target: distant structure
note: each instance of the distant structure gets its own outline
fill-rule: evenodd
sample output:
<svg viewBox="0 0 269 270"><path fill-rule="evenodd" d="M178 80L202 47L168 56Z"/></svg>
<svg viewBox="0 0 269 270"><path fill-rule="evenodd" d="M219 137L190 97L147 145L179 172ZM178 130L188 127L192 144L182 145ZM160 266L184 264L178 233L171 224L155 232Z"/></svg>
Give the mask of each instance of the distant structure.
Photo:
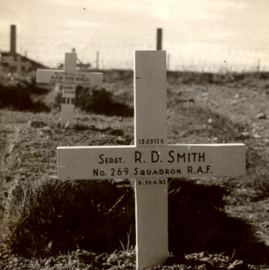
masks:
<svg viewBox="0 0 269 270"><path fill-rule="evenodd" d="M77 57L76 70L79 71L90 71L91 69L91 64L89 63L84 63L80 60ZM58 68L62 70L64 69L64 65L62 64L58 64ZM72 51L74 53L76 52L75 48L73 48Z"/></svg>
<svg viewBox="0 0 269 270"><path fill-rule="evenodd" d="M25 76L30 75L32 72L34 77L35 71L39 68L46 69L47 67L39 63L28 58L27 55L23 56L17 53L16 50L16 25L11 25L10 38L10 51L8 52L1 52L0 66L0 70L5 73L8 73L19 76Z"/></svg>
<svg viewBox="0 0 269 270"><path fill-rule="evenodd" d="M162 50L162 29L161 28L157 28L157 43L156 50Z"/></svg>

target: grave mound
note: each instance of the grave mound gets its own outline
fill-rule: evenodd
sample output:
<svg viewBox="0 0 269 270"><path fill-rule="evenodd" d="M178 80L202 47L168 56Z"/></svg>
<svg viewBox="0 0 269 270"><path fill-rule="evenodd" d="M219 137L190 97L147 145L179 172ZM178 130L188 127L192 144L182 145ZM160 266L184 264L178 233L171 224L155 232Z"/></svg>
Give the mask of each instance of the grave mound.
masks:
<svg viewBox="0 0 269 270"><path fill-rule="evenodd" d="M106 252L110 253L116 250L121 250L122 246L135 246L135 214L134 209L135 203L133 185L128 180L76 181L43 180L37 185L24 187L20 185L13 189L9 210L15 216L9 224L10 235L7 243L13 252L23 257L46 257L74 251L78 248L96 252ZM212 254L224 253L230 255L234 254L234 259L244 259L250 263L263 263L268 257L269 251L263 244L258 242L252 232L250 225L241 220L228 216L224 211L224 204L223 196L228 195L226 190L219 187L196 184L185 179L169 179L168 204L169 251L175 254L176 258L182 258L184 254L206 251Z"/></svg>

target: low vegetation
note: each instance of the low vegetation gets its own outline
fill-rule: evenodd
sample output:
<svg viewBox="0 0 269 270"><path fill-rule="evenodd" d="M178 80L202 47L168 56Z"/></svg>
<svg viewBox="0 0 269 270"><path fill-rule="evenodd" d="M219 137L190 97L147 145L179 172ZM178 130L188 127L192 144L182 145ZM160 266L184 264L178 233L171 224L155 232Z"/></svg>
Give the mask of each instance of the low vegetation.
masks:
<svg viewBox="0 0 269 270"><path fill-rule="evenodd" d="M12 114L12 120L21 124L14 148L5 157L7 167L2 177L1 204L1 241L0 266L5 269L135 269L135 230L133 181L110 179L99 181L58 181L56 174L56 147L62 145L129 145L133 143L133 111L130 105L133 88L130 78L130 73L126 71L123 78L121 73L113 79L107 77L102 90L77 88L78 97L74 128L60 127L58 120L60 116L57 110L45 113L18 112L2 110L1 115ZM169 179L169 246L170 256L164 265L158 266L154 269L256 269L269 265L268 235L269 181L268 149L269 133L267 119L259 119L255 116L262 111L268 115L268 98L267 90L268 78L248 74L239 79L234 75L226 85L220 82L216 83L217 78L226 78L221 75L190 76L191 80L168 73L168 143L214 143L241 142L246 144L246 161L247 175L235 178L220 177L216 178ZM113 109L114 113L106 112L108 107Z"/></svg>
<svg viewBox="0 0 269 270"><path fill-rule="evenodd" d="M109 116L115 115L118 116L131 117L134 115L132 106L131 108L127 105L123 103L118 102L113 96L112 92L107 91L105 88L97 89L99 88L84 88L79 86L76 90L76 107L88 113L101 114ZM57 103L61 98L61 93L59 93L56 98Z"/></svg>

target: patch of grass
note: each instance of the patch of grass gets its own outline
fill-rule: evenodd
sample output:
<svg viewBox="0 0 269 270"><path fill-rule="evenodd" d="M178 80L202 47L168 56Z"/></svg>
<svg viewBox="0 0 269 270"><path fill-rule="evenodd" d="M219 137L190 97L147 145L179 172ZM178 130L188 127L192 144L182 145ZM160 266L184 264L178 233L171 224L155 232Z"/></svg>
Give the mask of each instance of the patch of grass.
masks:
<svg viewBox="0 0 269 270"><path fill-rule="evenodd" d="M111 253L116 250L121 250L123 258L130 255L130 251L135 244L134 196L132 187L128 181L114 181L110 180L94 181L59 181L55 179L46 179L26 184L16 184L10 191L8 198L8 204L6 208L6 216L4 220L6 227L5 249L24 257L47 257L74 251L79 248L90 251ZM258 262L262 261L268 252L264 245L257 245L250 226L243 221L227 216L223 210L224 204L223 197L227 191L219 187L199 185L182 179L169 179L169 250L181 258L186 253L206 251L219 253L224 250L230 255L236 250L235 258Z"/></svg>
<svg viewBox="0 0 269 270"><path fill-rule="evenodd" d="M40 100L35 102L31 99L32 94L44 94L42 89L32 86L25 86L21 84L19 84L15 86L8 86L0 85L0 108L11 108L14 110L24 111L41 112L49 112L50 110L48 106ZM45 93L47 93L46 90Z"/></svg>
<svg viewBox="0 0 269 270"><path fill-rule="evenodd" d="M108 91L104 88L101 89L97 88L85 88L78 86L76 90L76 107L77 107L86 112L89 113L101 114L109 116L113 116L113 115L117 116L132 117L134 114L133 109L124 103L118 102L111 92ZM58 93L55 99L55 103L54 107L60 107L61 102L62 98L62 93Z"/></svg>
<svg viewBox="0 0 269 270"><path fill-rule="evenodd" d="M134 227L133 202L133 194L131 189L112 181L61 181L50 179L33 182L29 184L19 184L14 186L9 194L7 208L6 224L8 232L6 240L6 249L25 257L56 255L60 252L67 252L79 248L101 252L104 251L111 252L119 247L120 240L125 243L130 227Z"/></svg>
<svg viewBox="0 0 269 270"><path fill-rule="evenodd" d="M244 85L251 83L256 80L269 80L269 72L228 72L218 73L202 72L180 71L168 71L167 76L168 82L174 84L205 85L221 85L234 83L238 83Z"/></svg>
<svg viewBox="0 0 269 270"><path fill-rule="evenodd" d="M240 137L242 132L246 130L246 126L241 123L236 123L231 120L228 116L225 116L218 112L213 110L209 107L203 106L198 106L195 110L195 114L202 122L203 120L202 132L206 132L207 136L215 139L216 142L221 143L236 142L241 141ZM196 132L195 130L186 132ZM187 134L184 135L187 136Z"/></svg>
<svg viewBox="0 0 269 270"><path fill-rule="evenodd" d="M185 110L179 107L177 108L176 113L173 111L169 112L168 117L168 122L172 129L172 133L174 136L173 141L178 137L181 141L186 138L190 140L192 141L185 141L191 143L206 143L204 142L222 143L243 142L242 133L249 129L247 125L243 123L239 123L234 121L228 117L213 109L207 106L203 105L194 105L191 109Z"/></svg>

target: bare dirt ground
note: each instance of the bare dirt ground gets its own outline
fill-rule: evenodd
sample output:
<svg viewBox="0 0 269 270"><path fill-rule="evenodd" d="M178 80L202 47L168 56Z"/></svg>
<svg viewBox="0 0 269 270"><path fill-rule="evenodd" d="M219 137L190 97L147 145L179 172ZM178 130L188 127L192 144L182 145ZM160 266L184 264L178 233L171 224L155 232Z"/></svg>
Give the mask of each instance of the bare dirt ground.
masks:
<svg viewBox="0 0 269 270"><path fill-rule="evenodd" d="M198 184L209 185L216 185L227 190L228 194L224 196L225 203L224 210L227 215L242 220L251 225L254 236L262 243L269 247L269 168L268 164L269 150L269 81L253 78L244 81L218 85L212 84L184 84L176 81L170 80L168 84L168 107L167 118L169 143L211 143L242 142L246 144L247 150L247 175L237 178L204 178L190 180ZM110 145L131 144L133 137L133 118L109 117L101 115L90 115L77 110L75 117L76 128L64 128L59 125L60 112L35 114L27 112L18 112L6 110L1 110L0 141L1 175L1 211L4 211L6 196L15 185L42 178L56 179L56 146L93 145ZM132 100L133 89L131 84L125 85L121 80L118 91L125 92L128 103ZM114 91L117 87L117 83L107 85Z"/></svg>
<svg viewBox="0 0 269 270"><path fill-rule="evenodd" d="M252 80L245 84L234 83L226 85L215 86L193 86L182 91L184 95L194 97L196 104L203 104L208 106L222 115L227 116L237 123L242 123L245 127L245 131L242 132L242 138L236 141L245 143L248 149L254 149L266 164L260 164L254 169L261 172L258 179L249 180L254 177L248 170L246 177L239 179L228 179L228 182L223 181L222 185L226 187L232 192L226 199L227 204L225 210L229 215L243 219L252 224L255 231L256 236L269 245L269 198L265 195L261 200L258 189L263 189L262 185L264 185L264 190L268 189L268 181L269 139L269 102L268 81ZM186 109L183 118L183 123L190 123L196 126L195 121L201 120L193 115L191 109ZM206 139L211 142L223 142L223 138L215 136ZM255 163L258 157L250 156L247 162L251 162ZM191 142L192 136L186 136L186 142ZM204 182L211 182L206 179L199 181ZM188 130L190 126L185 128ZM260 178L264 177L264 181ZM255 182L257 188L255 190ZM196 143L198 138L195 138Z"/></svg>

